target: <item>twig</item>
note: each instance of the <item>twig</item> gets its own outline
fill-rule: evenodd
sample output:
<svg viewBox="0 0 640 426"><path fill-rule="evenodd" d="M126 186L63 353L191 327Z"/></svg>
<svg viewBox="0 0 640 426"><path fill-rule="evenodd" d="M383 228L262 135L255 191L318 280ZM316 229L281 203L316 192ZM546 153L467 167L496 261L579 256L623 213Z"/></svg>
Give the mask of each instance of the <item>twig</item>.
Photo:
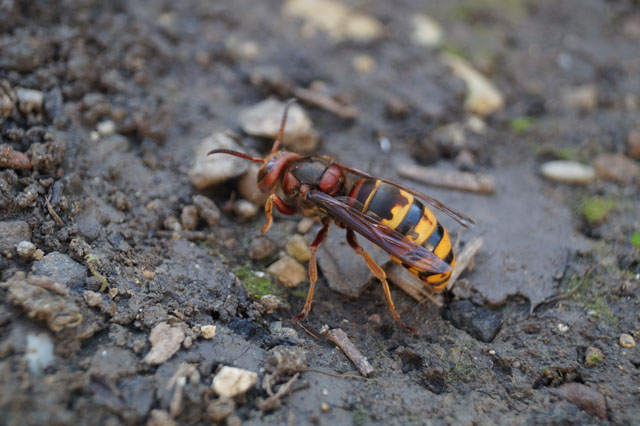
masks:
<svg viewBox="0 0 640 426"><path fill-rule="evenodd" d="M452 274L447 285L447 289L450 290L453 286L458 278L473 260L478 251L480 250L483 244L483 240L481 237L477 237L466 244L462 251L456 256L456 259Z"/></svg>
<svg viewBox="0 0 640 426"><path fill-rule="evenodd" d="M296 323L308 334L316 340L318 340L318 337L313 333L305 327L299 322Z"/></svg>
<svg viewBox="0 0 640 426"><path fill-rule="evenodd" d="M586 272L581 281L566 293L561 295L557 295L540 302L531 308L531 314L539 307L543 305L555 302L566 299L570 297L577 292L590 276L593 268L589 268Z"/></svg>
<svg viewBox="0 0 640 426"><path fill-rule="evenodd" d="M324 325L320 332L325 335L344 352L353 363L363 376L367 377L373 374L374 370L367 360L350 340L344 331L340 328L329 330L328 326Z"/></svg>
<svg viewBox="0 0 640 426"><path fill-rule="evenodd" d="M59 225L64 226L64 222L55 211L52 206L50 202L51 194L49 194L45 199L45 204L47 209L49 213L57 224Z"/></svg>
<svg viewBox="0 0 640 426"><path fill-rule="evenodd" d="M293 90L293 95L303 101L323 109L345 119L354 119L358 117L359 113L358 108L352 105L345 105L336 101L335 99L328 95L321 92L300 87L295 87Z"/></svg>
<svg viewBox="0 0 640 426"><path fill-rule="evenodd" d="M394 262L385 268L388 279L420 303L428 300L438 307L442 307L443 303L436 299L436 295L425 285L426 284L401 265Z"/></svg>
<svg viewBox="0 0 640 426"><path fill-rule="evenodd" d="M358 376L353 374L347 373L337 374L317 369L308 368L303 371L308 372L314 372L324 374L332 377L339 378L350 378L362 380L376 380L368 377Z"/></svg>
<svg viewBox="0 0 640 426"><path fill-rule="evenodd" d="M496 187L495 180L490 176L464 172L443 170L435 168L411 165L406 165L398 170L399 176L410 179L426 184L438 187L484 194L491 194L495 192Z"/></svg>

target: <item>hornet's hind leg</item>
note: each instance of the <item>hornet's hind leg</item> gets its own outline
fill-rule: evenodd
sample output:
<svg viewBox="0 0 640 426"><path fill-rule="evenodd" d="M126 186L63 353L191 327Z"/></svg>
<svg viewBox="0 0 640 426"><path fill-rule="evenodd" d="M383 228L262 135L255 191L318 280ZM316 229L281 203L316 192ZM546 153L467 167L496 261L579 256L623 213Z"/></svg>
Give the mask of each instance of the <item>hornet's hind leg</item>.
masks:
<svg viewBox="0 0 640 426"><path fill-rule="evenodd" d="M310 285L304 306L300 314L294 317L294 321L299 321L305 319L309 314L313 300L315 288L315 283L317 280L316 252L319 247L326 239L329 229L329 221L325 221L323 224L323 228L319 231L310 247L311 255L309 262L309 275Z"/></svg>
<svg viewBox="0 0 640 426"><path fill-rule="evenodd" d="M395 305L391 297L389 286L386 278L386 274L382 268L378 265L375 262L367 252L363 250L361 246L357 243L354 231L350 229L347 229L346 237L349 244L357 253L363 257L367 265L374 275L379 279L382 284L386 299L393 318L402 328L415 334L417 334L417 330L408 326L401 320L400 316L395 307Z"/></svg>

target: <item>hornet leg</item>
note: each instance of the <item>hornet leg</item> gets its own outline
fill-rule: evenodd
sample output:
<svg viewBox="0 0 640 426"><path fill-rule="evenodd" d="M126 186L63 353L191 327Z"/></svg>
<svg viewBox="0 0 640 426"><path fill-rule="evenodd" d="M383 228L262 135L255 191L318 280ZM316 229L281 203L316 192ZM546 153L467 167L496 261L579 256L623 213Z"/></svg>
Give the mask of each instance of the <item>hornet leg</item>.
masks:
<svg viewBox="0 0 640 426"><path fill-rule="evenodd" d="M273 221L273 208L274 202L278 211L284 214L288 215L292 215L296 213L295 209L292 208L285 204L283 200L276 194L272 193L267 200L264 208L265 210L266 222L261 229L261 233L265 234L271 226Z"/></svg>
<svg viewBox="0 0 640 426"><path fill-rule="evenodd" d="M300 314L294 317L294 321L299 321L305 319L309 314L313 300L315 287L315 283L317 279L316 252L319 247L326 239L329 229L329 222L327 221L323 223L323 228L319 231L310 247L311 255L309 262L309 274L310 286L306 297L305 304Z"/></svg>
<svg viewBox="0 0 640 426"><path fill-rule="evenodd" d="M354 231L351 229L347 229L347 241L354 250L363 257L367 265L374 275L379 279L382 284L389 310L390 310L393 318L402 328L415 334L417 334L417 330L408 326L402 321L393 301L391 296L389 287L384 270L378 265L375 262L367 252L363 250L361 246L357 243Z"/></svg>

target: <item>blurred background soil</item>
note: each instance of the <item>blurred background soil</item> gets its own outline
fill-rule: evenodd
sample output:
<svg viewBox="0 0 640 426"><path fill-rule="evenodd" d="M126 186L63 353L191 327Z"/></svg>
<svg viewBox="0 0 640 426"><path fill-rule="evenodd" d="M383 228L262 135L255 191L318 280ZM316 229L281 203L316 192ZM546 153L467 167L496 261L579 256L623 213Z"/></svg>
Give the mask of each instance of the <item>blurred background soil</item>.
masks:
<svg viewBox="0 0 640 426"><path fill-rule="evenodd" d="M0 425L62 424L455 424L640 424L640 214L640 6L637 1L459 0L446 2L333 0L133 2L128 1L0 1ZM299 98L286 149L322 154L422 191L473 218L477 225L467 231L441 213L437 216L462 246L480 236L485 241L472 267L440 301L419 303L395 286L391 292L404 321L421 331L414 337L392 321L379 285L334 228L320 259L320 277L312 312L301 328L290 320L305 304L307 245L318 226L278 214L269 233L259 236L264 219L249 162L228 157L204 158L210 147L230 147L261 156L269 151L285 99ZM406 179L406 168L418 165L445 173L462 171L491 178L496 190L487 194L437 188ZM319 331L324 324L343 330L376 370L372 377L362 378L348 358ZM237 384L224 380L227 372L240 375ZM389 258L373 249L382 264Z"/></svg>

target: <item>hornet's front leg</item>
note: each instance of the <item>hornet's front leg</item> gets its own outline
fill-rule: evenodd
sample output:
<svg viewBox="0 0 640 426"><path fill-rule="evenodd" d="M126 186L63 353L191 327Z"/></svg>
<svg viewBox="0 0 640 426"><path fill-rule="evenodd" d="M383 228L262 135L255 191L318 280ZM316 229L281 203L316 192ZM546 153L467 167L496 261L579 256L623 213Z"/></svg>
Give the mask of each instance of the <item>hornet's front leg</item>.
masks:
<svg viewBox="0 0 640 426"><path fill-rule="evenodd" d="M306 297L305 304L301 312L298 316L294 317L294 321L299 321L305 319L309 314L313 300L315 287L315 283L317 280L317 276L316 253L319 247L326 239L329 229L329 221L325 220L323 223L323 228L319 231L310 247L311 255L309 262L309 274L310 286Z"/></svg>
<svg viewBox="0 0 640 426"><path fill-rule="evenodd" d="M275 204L277 210L286 215L292 215L296 213L295 209L290 207L276 194L272 193L267 200L264 208L267 222L263 226L261 230L261 234L265 234L271 226L273 221L273 205Z"/></svg>

